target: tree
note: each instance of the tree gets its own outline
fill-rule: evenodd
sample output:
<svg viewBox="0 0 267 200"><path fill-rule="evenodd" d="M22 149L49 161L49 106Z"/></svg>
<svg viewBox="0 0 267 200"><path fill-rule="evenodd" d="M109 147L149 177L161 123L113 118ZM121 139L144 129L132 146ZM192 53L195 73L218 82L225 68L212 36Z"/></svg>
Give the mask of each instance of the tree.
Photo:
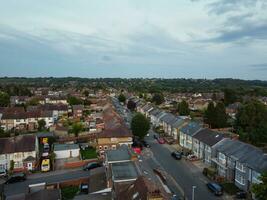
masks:
<svg viewBox="0 0 267 200"><path fill-rule="evenodd" d="M121 103L125 103L126 99L126 97L121 93L118 98L118 99Z"/></svg>
<svg viewBox="0 0 267 200"><path fill-rule="evenodd" d="M9 105L10 101L10 97L7 93L3 92L0 92L0 107L5 107Z"/></svg>
<svg viewBox="0 0 267 200"><path fill-rule="evenodd" d="M224 101L225 105L228 105L233 103L237 101L238 97L237 99L237 94L235 90L227 88L225 89L224 90Z"/></svg>
<svg viewBox="0 0 267 200"><path fill-rule="evenodd" d="M190 111L188 103L184 100L178 104L178 109L177 109L179 113L179 115L186 116L190 114Z"/></svg>
<svg viewBox="0 0 267 200"><path fill-rule="evenodd" d="M143 98L144 97L143 93L139 93L139 98Z"/></svg>
<svg viewBox="0 0 267 200"><path fill-rule="evenodd" d="M78 98L73 96L69 96L67 100L67 102L71 105L79 105L85 103L80 99Z"/></svg>
<svg viewBox="0 0 267 200"><path fill-rule="evenodd" d="M223 128L227 126L227 118L228 118L227 116L225 107L223 103L222 102L218 102L215 108L215 128Z"/></svg>
<svg viewBox="0 0 267 200"><path fill-rule="evenodd" d="M15 164L14 160L10 160L10 169L8 170L13 171L14 170L14 166Z"/></svg>
<svg viewBox="0 0 267 200"><path fill-rule="evenodd" d="M46 125L46 123L44 119L40 119L42 120L38 120L38 130L41 131L45 129Z"/></svg>
<svg viewBox="0 0 267 200"><path fill-rule="evenodd" d="M262 103L256 100L252 100L241 107L238 112L236 116L235 127L235 129L239 135L241 140L248 142L250 142L255 145L259 145L267 142L267 110L266 106Z"/></svg>
<svg viewBox="0 0 267 200"><path fill-rule="evenodd" d="M127 104L127 108L132 111L134 111L136 107L136 103L134 101L130 100L129 100Z"/></svg>
<svg viewBox="0 0 267 200"><path fill-rule="evenodd" d="M137 113L137 115L136 113L132 119L131 124L131 129L134 135L137 136L142 139L146 136L150 128L150 122L143 114L139 113Z"/></svg>
<svg viewBox="0 0 267 200"><path fill-rule="evenodd" d="M152 102L153 102L157 105L159 105L163 103L164 101L164 97L162 93L155 93L152 98Z"/></svg>
<svg viewBox="0 0 267 200"><path fill-rule="evenodd" d="M27 102L27 106L35 106L39 104L39 99L37 98L32 98Z"/></svg>
<svg viewBox="0 0 267 200"><path fill-rule="evenodd" d="M266 172L264 173L260 176L260 179L261 183L257 184L253 184L252 187L252 192L254 193L257 200L266 200L267 194L267 174Z"/></svg>
<svg viewBox="0 0 267 200"><path fill-rule="evenodd" d="M89 91L88 90L84 90L83 93L87 98L89 95Z"/></svg>
<svg viewBox="0 0 267 200"><path fill-rule="evenodd" d="M222 102L218 102L216 106L215 107L213 102L210 102L208 106L206 112L205 110L204 119L205 123L209 124L211 128L222 128L227 126L227 116L224 104Z"/></svg>
<svg viewBox="0 0 267 200"><path fill-rule="evenodd" d="M83 125L81 123L77 122L78 123L74 123L72 126L72 133L74 133L77 138L79 134L83 129Z"/></svg>

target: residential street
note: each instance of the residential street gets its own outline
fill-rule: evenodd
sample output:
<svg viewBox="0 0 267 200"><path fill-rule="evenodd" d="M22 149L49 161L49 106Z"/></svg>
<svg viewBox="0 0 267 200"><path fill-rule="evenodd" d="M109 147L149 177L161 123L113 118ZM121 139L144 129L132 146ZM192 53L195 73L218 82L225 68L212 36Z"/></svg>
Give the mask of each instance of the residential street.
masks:
<svg viewBox="0 0 267 200"><path fill-rule="evenodd" d="M48 184L54 183L61 182L68 180L83 178L91 176L90 175L90 173L98 173L99 169L93 170L91 172L80 170L82 169L74 169L76 170L72 170L64 171L64 173L53 173L53 172L45 174L34 174L28 177L26 181L7 185L6 184L4 190L6 196L14 195L27 192L28 186L29 185L31 184L42 183L44 182Z"/></svg>
<svg viewBox="0 0 267 200"><path fill-rule="evenodd" d="M192 199L192 186L196 186L195 193L195 200L200 200L204 199L207 200L218 199L222 199L222 198L214 196L206 187L207 180L197 168L191 163L187 161L183 160L176 160L171 157L171 151L167 144L159 144L153 137L154 132L150 130L150 136L146 138L151 146L151 150L155 158L166 172L173 177L178 184L185 193L187 199Z"/></svg>

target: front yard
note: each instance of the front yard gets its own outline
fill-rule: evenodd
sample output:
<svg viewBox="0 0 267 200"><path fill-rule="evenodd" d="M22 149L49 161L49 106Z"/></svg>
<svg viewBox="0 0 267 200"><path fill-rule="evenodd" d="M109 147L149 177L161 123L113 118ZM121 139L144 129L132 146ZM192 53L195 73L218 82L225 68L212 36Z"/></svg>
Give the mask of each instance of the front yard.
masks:
<svg viewBox="0 0 267 200"><path fill-rule="evenodd" d="M88 147L83 150L83 149L80 150L81 154L82 160L88 159L92 159L97 158L97 156L96 149L91 147L92 148Z"/></svg>

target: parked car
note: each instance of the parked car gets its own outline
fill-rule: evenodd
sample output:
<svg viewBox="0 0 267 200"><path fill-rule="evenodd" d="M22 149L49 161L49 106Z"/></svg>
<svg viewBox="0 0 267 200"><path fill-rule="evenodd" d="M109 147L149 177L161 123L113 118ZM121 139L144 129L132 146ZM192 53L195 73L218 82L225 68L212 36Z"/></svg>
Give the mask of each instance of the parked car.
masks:
<svg viewBox="0 0 267 200"><path fill-rule="evenodd" d="M207 182L207 186L211 192L212 191L216 196L221 196L223 194L223 190L222 186L216 183L212 182L208 183Z"/></svg>
<svg viewBox="0 0 267 200"><path fill-rule="evenodd" d="M0 169L0 177L6 177L7 175L7 171L4 169Z"/></svg>
<svg viewBox="0 0 267 200"><path fill-rule="evenodd" d="M103 166L99 163L97 162L92 162L90 163L89 163L85 165L84 164L83 170L87 171L93 169Z"/></svg>
<svg viewBox="0 0 267 200"><path fill-rule="evenodd" d="M84 194L88 194L89 192L89 188L88 184L84 183L83 182L80 186L80 193Z"/></svg>
<svg viewBox="0 0 267 200"><path fill-rule="evenodd" d="M177 160L180 160L182 157L182 152L174 151L176 152L172 152L171 155L171 156Z"/></svg>
<svg viewBox="0 0 267 200"><path fill-rule="evenodd" d="M164 144L165 142L163 138L158 138L157 140L159 144Z"/></svg>
<svg viewBox="0 0 267 200"><path fill-rule="evenodd" d="M24 173L16 173L18 174L14 174L9 177L6 181L5 184L9 184L19 182L25 181L26 179L26 174Z"/></svg>
<svg viewBox="0 0 267 200"><path fill-rule="evenodd" d="M246 199L247 195L248 194L244 191L240 191L236 193L236 198L239 199Z"/></svg>
<svg viewBox="0 0 267 200"><path fill-rule="evenodd" d="M145 148L150 148L150 146L147 142L143 140L144 141L141 141L142 146L147 147Z"/></svg>
<svg viewBox="0 0 267 200"><path fill-rule="evenodd" d="M187 156L187 159L191 161L194 161L198 159L198 157L192 154L191 154Z"/></svg>

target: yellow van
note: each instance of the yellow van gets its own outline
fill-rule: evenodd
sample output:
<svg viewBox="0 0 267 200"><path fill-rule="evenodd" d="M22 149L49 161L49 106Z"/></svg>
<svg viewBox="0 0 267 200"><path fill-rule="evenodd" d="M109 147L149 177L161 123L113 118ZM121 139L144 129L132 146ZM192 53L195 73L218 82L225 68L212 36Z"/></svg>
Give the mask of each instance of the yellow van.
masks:
<svg viewBox="0 0 267 200"><path fill-rule="evenodd" d="M44 172L48 172L50 169L50 160L48 159L44 159L43 161L42 159L41 167L41 171Z"/></svg>

